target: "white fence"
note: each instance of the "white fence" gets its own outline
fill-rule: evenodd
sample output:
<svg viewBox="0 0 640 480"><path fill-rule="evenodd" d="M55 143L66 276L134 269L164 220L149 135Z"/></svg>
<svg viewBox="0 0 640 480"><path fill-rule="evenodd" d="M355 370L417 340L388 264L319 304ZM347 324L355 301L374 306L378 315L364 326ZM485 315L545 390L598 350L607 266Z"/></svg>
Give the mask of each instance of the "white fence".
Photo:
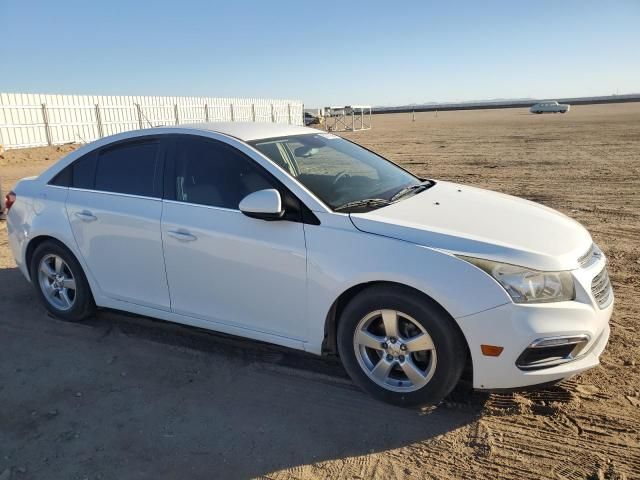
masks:
<svg viewBox="0 0 640 480"><path fill-rule="evenodd" d="M284 123L303 125L303 104L298 101L262 99L190 97L110 96L45 95L35 94L12 94L0 93L0 145L6 149L61 144L75 142L86 143L102 137L125 131L151 127L211 121L246 121Z"/></svg>

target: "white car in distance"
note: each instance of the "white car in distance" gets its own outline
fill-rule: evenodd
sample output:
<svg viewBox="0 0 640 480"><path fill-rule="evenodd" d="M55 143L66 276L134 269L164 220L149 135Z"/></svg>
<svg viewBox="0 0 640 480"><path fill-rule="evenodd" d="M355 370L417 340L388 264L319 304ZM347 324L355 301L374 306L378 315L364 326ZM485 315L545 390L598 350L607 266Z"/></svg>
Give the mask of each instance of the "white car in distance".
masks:
<svg viewBox="0 0 640 480"><path fill-rule="evenodd" d="M534 105L530 108L530 112L535 114L552 113L567 113L570 109L570 104L561 104L556 101L548 101L546 102L541 102Z"/></svg>
<svg viewBox="0 0 640 480"><path fill-rule="evenodd" d="M14 189L8 216L9 241L16 262L46 308L56 316L77 322L90 316L97 307L116 309L273 343L318 354L338 354L355 383L382 400L401 405L437 403L454 388L466 366L471 371L475 389L506 389L555 382L597 365L608 339L613 297L603 255L581 224L549 208L521 199L468 186L419 178L375 153L337 136L298 126L251 123L214 123L128 132L99 140L69 154L39 176L21 180Z"/></svg>

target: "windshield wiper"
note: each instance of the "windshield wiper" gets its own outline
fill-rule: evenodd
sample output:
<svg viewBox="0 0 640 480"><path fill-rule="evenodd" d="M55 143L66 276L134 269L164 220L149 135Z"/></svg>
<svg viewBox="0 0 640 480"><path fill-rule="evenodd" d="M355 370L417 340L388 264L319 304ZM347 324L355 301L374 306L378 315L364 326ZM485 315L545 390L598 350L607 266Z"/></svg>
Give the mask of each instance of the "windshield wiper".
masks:
<svg viewBox="0 0 640 480"><path fill-rule="evenodd" d="M434 185L432 181L428 180L417 184L413 185L403 188L393 195L390 200L393 202L410 193L416 194L429 188Z"/></svg>
<svg viewBox="0 0 640 480"><path fill-rule="evenodd" d="M378 198L371 198L349 202L334 208L334 211L340 211L352 208L365 207L372 207L385 206L393 203L389 200Z"/></svg>

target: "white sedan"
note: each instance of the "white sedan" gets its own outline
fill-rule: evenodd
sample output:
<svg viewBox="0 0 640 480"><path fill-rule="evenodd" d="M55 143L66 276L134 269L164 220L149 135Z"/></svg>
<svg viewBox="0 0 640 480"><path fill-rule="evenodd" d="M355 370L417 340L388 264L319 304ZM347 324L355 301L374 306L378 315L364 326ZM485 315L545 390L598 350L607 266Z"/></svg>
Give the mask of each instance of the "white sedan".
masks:
<svg viewBox="0 0 640 480"><path fill-rule="evenodd" d="M319 354L338 354L355 383L380 399L402 405L437 403L455 387L465 369L471 372L475 389L503 389L555 382L597 365L608 339L613 297L603 255L582 225L556 211L525 200L464 185L419 178L369 150L334 135L303 127L245 123L221 123L132 131L99 140L74 151L39 176L21 180L10 195L8 222L9 242L19 268L34 286L43 304L53 315L76 322L92 315L96 307L116 309L278 344Z"/></svg>
<svg viewBox="0 0 640 480"><path fill-rule="evenodd" d="M552 113L567 113L570 109L570 104L561 104L556 101L548 101L546 102L541 102L534 105L530 108L530 112L535 114Z"/></svg>

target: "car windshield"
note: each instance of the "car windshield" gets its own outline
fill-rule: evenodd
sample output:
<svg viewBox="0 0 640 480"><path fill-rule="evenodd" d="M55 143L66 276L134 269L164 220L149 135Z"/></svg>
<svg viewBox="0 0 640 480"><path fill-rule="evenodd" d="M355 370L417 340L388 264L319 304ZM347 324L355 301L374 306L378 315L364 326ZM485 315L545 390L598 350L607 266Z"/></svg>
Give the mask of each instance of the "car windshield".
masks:
<svg viewBox="0 0 640 480"><path fill-rule="evenodd" d="M330 133L318 133L260 140L250 142L253 146L293 176L330 207L335 210L344 212L367 211L385 206L411 192L417 193L419 186L423 184L421 180L389 161L355 144Z"/></svg>

